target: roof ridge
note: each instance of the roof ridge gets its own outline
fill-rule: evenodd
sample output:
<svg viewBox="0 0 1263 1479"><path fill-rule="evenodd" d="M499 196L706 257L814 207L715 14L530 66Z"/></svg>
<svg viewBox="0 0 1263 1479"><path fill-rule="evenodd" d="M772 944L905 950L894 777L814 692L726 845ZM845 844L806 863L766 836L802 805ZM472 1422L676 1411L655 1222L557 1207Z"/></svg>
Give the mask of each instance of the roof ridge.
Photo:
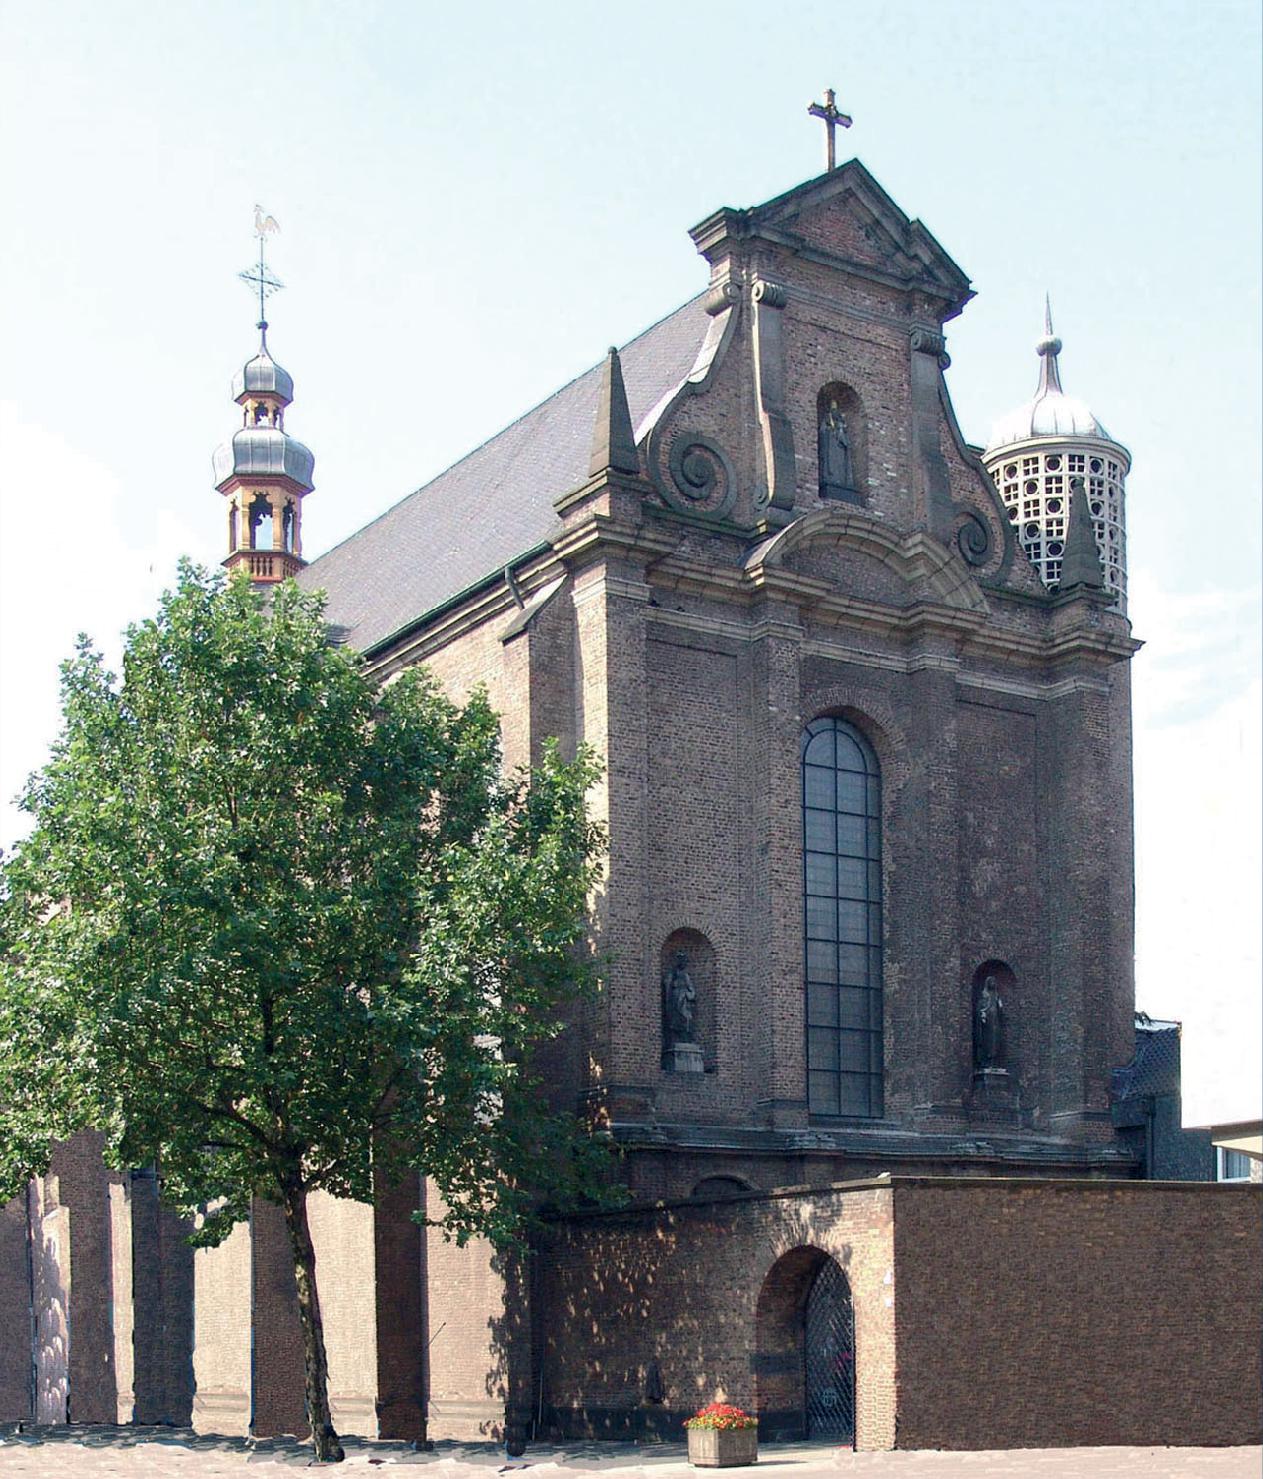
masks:
<svg viewBox="0 0 1263 1479"><path fill-rule="evenodd" d="M308 566L309 570L391 514L482 451L493 442L518 426L537 411L561 395L589 375L600 370L604 361L598 360L561 385L436 473L423 484L417 486L314 558ZM623 353L677 314L691 307L706 295L704 289L663 315L626 342L618 352Z"/></svg>

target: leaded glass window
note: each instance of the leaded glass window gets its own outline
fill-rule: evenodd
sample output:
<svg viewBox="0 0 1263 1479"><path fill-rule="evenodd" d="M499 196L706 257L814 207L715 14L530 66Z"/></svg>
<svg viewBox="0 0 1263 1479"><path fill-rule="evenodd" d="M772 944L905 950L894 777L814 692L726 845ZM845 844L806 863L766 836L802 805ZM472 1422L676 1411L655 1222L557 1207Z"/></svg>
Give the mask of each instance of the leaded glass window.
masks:
<svg viewBox="0 0 1263 1479"><path fill-rule="evenodd" d="M807 726L802 739L804 906L808 1104L812 1115L877 1117L882 1113L883 1038L882 1033L881 803L879 766L870 745L852 725L828 716Z"/></svg>

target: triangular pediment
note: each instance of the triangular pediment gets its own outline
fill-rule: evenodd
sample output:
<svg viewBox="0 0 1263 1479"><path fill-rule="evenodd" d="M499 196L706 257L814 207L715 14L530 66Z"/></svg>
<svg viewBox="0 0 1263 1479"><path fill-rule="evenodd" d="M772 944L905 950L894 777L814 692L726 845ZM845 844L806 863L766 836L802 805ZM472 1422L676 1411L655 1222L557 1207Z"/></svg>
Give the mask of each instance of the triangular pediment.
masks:
<svg viewBox="0 0 1263 1479"><path fill-rule="evenodd" d="M700 250L710 258L725 238L762 238L836 266L876 274L893 282L919 287L950 304L944 317L954 316L972 296L967 276L920 221L907 217L859 160L852 160L761 205L740 212L726 207L699 224L691 233Z"/></svg>

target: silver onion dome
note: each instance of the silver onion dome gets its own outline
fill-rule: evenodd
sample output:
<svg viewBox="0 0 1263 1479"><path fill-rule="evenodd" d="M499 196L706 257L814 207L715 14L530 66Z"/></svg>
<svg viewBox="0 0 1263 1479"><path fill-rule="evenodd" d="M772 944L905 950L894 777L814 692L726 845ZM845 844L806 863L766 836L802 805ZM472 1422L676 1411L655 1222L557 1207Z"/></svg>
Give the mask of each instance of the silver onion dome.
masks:
<svg viewBox="0 0 1263 1479"><path fill-rule="evenodd" d="M287 404L293 400L293 381L288 372L274 361L264 345L258 354L250 360L234 375L232 387L233 400L238 400L244 396L256 393L268 393L278 396Z"/></svg>
<svg viewBox="0 0 1263 1479"><path fill-rule="evenodd" d="M222 444L213 455L214 483L218 486L231 477L286 476L309 491L313 487L314 455L307 447L277 428L269 426L245 427L236 432L230 443Z"/></svg>
<svg viewBox="0 0 1263 1479"><path fill-rule="evenodd" d="M1035 397L994 422L985 451L989 454L1005 446L1039 437L1085 437L1113 441L1111 435L1082 400L1065 394L1060 383L1058 358L1063 342L1052 333L1050 313L1046 318L1046 332L1035 348L1041 360L1040 378Z"/></svg>

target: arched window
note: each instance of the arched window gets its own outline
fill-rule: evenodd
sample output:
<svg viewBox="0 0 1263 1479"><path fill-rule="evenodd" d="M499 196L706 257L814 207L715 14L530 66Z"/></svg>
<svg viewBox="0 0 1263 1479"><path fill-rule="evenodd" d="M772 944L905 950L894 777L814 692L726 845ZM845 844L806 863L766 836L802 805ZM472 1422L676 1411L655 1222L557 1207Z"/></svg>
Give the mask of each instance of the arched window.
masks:
<svg viewBox="0 0 1263 1479"><path fill-rule="evenodd" d="M271 504L261 492L255 497L250 506L250 549L273 549L273 512Z"/></svg>
<svg viewBox="0 0 1263 1479"><path fill-rule="evenodd" d="M828 716L807 725L802 742L804 870L804 942L807 1019L808 1112L821 1116L881 1116L883 1082L880 770L872 747L852 725Z"/></svg>

